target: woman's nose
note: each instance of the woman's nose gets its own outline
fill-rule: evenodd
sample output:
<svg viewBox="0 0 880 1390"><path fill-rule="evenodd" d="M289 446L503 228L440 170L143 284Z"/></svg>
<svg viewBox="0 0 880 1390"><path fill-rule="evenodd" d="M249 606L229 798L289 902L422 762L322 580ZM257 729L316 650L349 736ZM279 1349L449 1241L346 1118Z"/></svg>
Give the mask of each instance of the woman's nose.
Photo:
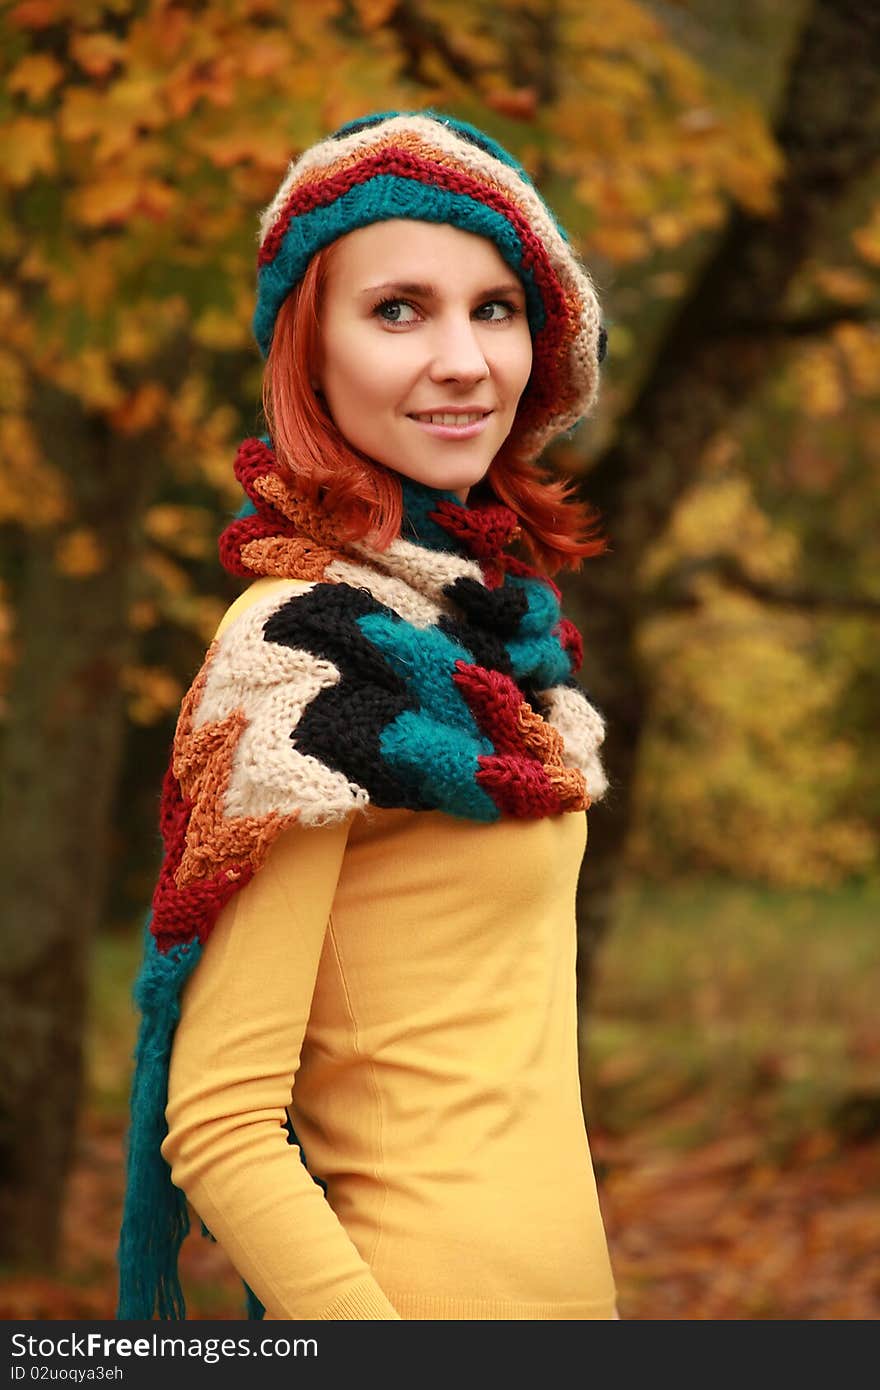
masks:
<svg viewBox="0 0 880 1390"><path fill-rule="evenodd" d="M437 325L433 356L429 375L434 381L455 380L472 382L485 379L491 373L478 334L478 330L470 318L460 319L456 318Z"/></svg>

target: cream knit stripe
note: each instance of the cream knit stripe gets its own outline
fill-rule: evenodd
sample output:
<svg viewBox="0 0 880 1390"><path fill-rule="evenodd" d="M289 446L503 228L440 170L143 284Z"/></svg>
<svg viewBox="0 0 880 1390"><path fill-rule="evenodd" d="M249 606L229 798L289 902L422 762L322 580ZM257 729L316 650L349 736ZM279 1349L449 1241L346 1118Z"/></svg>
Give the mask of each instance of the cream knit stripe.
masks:
<svg viewBox="0 0 880 1390"><path fill-rule="evenodd" d="M484 576L478 562L449 552L431 550L398 537L390 545L386 551L380 552L371 548L364 542L352 543L349 548L367 559L371 569L379 569L401 579L442 607L445 612L449 612L449 604L443 591L445 587L460 578L470 578L482 585ZM366 571L368 588L370 571Z"/></svg>
<svg viewBox="0 0 880 1390"><path fill-rule="evenodd" d="M337 559L326 566L325 576L328 581L344 583L357 587L368 587L374 598L392 609L416 628L425 629L434 626L445 611L449 611L448 605L445 609L428 597L416 591L401 578L378 571L370 571L366 567L341 559Z"/></svg>
<svg viewBox="0 0 880 1390"><path fill-rule="evenodd" d="M263 625L287 600L276 593L245 610L217 641L193 722L196 729L241 710L248 722L236 746L223 809L226 817L260 817L275 812L283 815L298 813L301 824L318 826L332 823L369 804L369 792L314 757L298 752L290 738L304 711L321 691L339 683L340 672L332 662L264 640ZM292 594L303 595L304 585L291 586Z"/></svg>
<svg viewBox="0 0 880 1390"><path fill-rule="evenodd" d="M578 687L559 685L538 693L545 711L545 719L561 733L564 745L563 760L567 766L578 768L583 772L591 802L597 802L605 795L608 785L599 752L605 736L605 725L601 715L589 702Z"/></svg>

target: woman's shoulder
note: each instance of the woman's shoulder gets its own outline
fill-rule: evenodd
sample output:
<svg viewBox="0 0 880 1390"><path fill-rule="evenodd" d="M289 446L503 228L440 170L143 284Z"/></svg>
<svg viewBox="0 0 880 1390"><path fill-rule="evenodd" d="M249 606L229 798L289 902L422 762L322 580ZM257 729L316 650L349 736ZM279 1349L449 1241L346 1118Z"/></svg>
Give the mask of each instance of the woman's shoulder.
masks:
<svg viewBox="0 0 880 1390"><path fill-rule="evenodd" d="M312 587L309 581L270 576L257 579L234 600L223 615L214 635L214 640L220 638L230 625L246 611L260 601L272 597L274 593L291 592Z"/></svg>

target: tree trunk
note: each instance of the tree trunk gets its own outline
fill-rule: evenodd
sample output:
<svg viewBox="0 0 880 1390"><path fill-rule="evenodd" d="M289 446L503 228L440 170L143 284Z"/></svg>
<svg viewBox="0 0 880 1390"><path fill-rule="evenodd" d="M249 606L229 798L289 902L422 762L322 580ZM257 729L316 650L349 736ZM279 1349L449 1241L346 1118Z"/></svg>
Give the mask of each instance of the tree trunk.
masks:
<svg viewBox="0 0 880 1390"><path fill-rule="evenodd" d="M583 1026L597 949L608 929L632 811L633 780L649 696L636 649L641 618L636 572L647 547L663 533L681 496L696 478L704 449L717 431L753 396L784 347L786 335L778 331L792 278L819 246L830 222L859 179L868 174L880 151L880 12L872 0L815 0L806 10L775 129L786 162L775 212L764 220L734 210L724 233L673 318L652 367L609 447L583 482L583 495L600 508L612 550L565 583L567 606L586 634L585 682L608 720L607 764L612 785L608 798L591 814L589 844L578 894L579 936L579 1015Z"/></svg>
<svg viewBox="0 0 880 1390"><path fill-rule="evenodd" d="M104 899L112 798L117 779L125 717L118 675L128 653L128 604L141 514L152 489L160 455L156 439L143 435L133 440L114 436L102 418L84 415L78 402L47 385L36 388L35 422L44 452L60 466L73 501L77 523L91 529L103 559L98 571L79 578L58 572L54 551L62 531L30 531L24 538L24 571L16 603L18 660L9 699L0 801L0 874L4 887L0 943L0 1263L50 1268L56 1257L65 1180L72 1161L83 1080L83 1035L90 947Z"/></svg>

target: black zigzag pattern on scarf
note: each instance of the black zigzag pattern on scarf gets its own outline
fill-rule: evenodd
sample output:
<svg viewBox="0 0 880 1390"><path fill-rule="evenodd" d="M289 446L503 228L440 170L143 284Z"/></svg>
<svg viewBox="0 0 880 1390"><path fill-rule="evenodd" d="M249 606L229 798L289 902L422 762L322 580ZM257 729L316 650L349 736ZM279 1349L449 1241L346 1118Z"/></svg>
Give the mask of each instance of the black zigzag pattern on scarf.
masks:
<svg viewBox="0 0 880 1390"><path fill-rule="evenodd" d="M444 587L443 591L465 615L464 619L456 620L443 616L438 624L444 631L471 651L477 664L503 672L513 678L511 661L503 642L518 635L521 622L528 610L528 599L522 588L502 586L492 591L470 578L461 578ZM539 697L534 683L520 676L515 682L532 709L543 715L547 706Z"/></svg>
<svg viewBox="0 0 880 1390"><path fill-rule="evenodd" d="M443 592L456 606L463 617L454 619L444 614L437 624L444 632L472 653L475 663L487 669L493 669L511 676L511 662L503 642L515 636L528 606L527 599L522 590L501 588L491 591L471 578L462 577L445 586Z"/></svg>
<svg viewBox="0 0 880 1390"><path fill-rule="evenodd" d="M342 583L318 584L304 594L297 595L272 614L263 627L264 640L330 661L340 671L341 679L334 687L320 691L304 712L290 736L298 752L311 755L367 790L373 805L417 810L429 808L413 789L399 780L384 762L379 742L383 729L405 710L419 708L402 679L357 626L356 620L364 615L390 611L364 590Z"/></svg>

